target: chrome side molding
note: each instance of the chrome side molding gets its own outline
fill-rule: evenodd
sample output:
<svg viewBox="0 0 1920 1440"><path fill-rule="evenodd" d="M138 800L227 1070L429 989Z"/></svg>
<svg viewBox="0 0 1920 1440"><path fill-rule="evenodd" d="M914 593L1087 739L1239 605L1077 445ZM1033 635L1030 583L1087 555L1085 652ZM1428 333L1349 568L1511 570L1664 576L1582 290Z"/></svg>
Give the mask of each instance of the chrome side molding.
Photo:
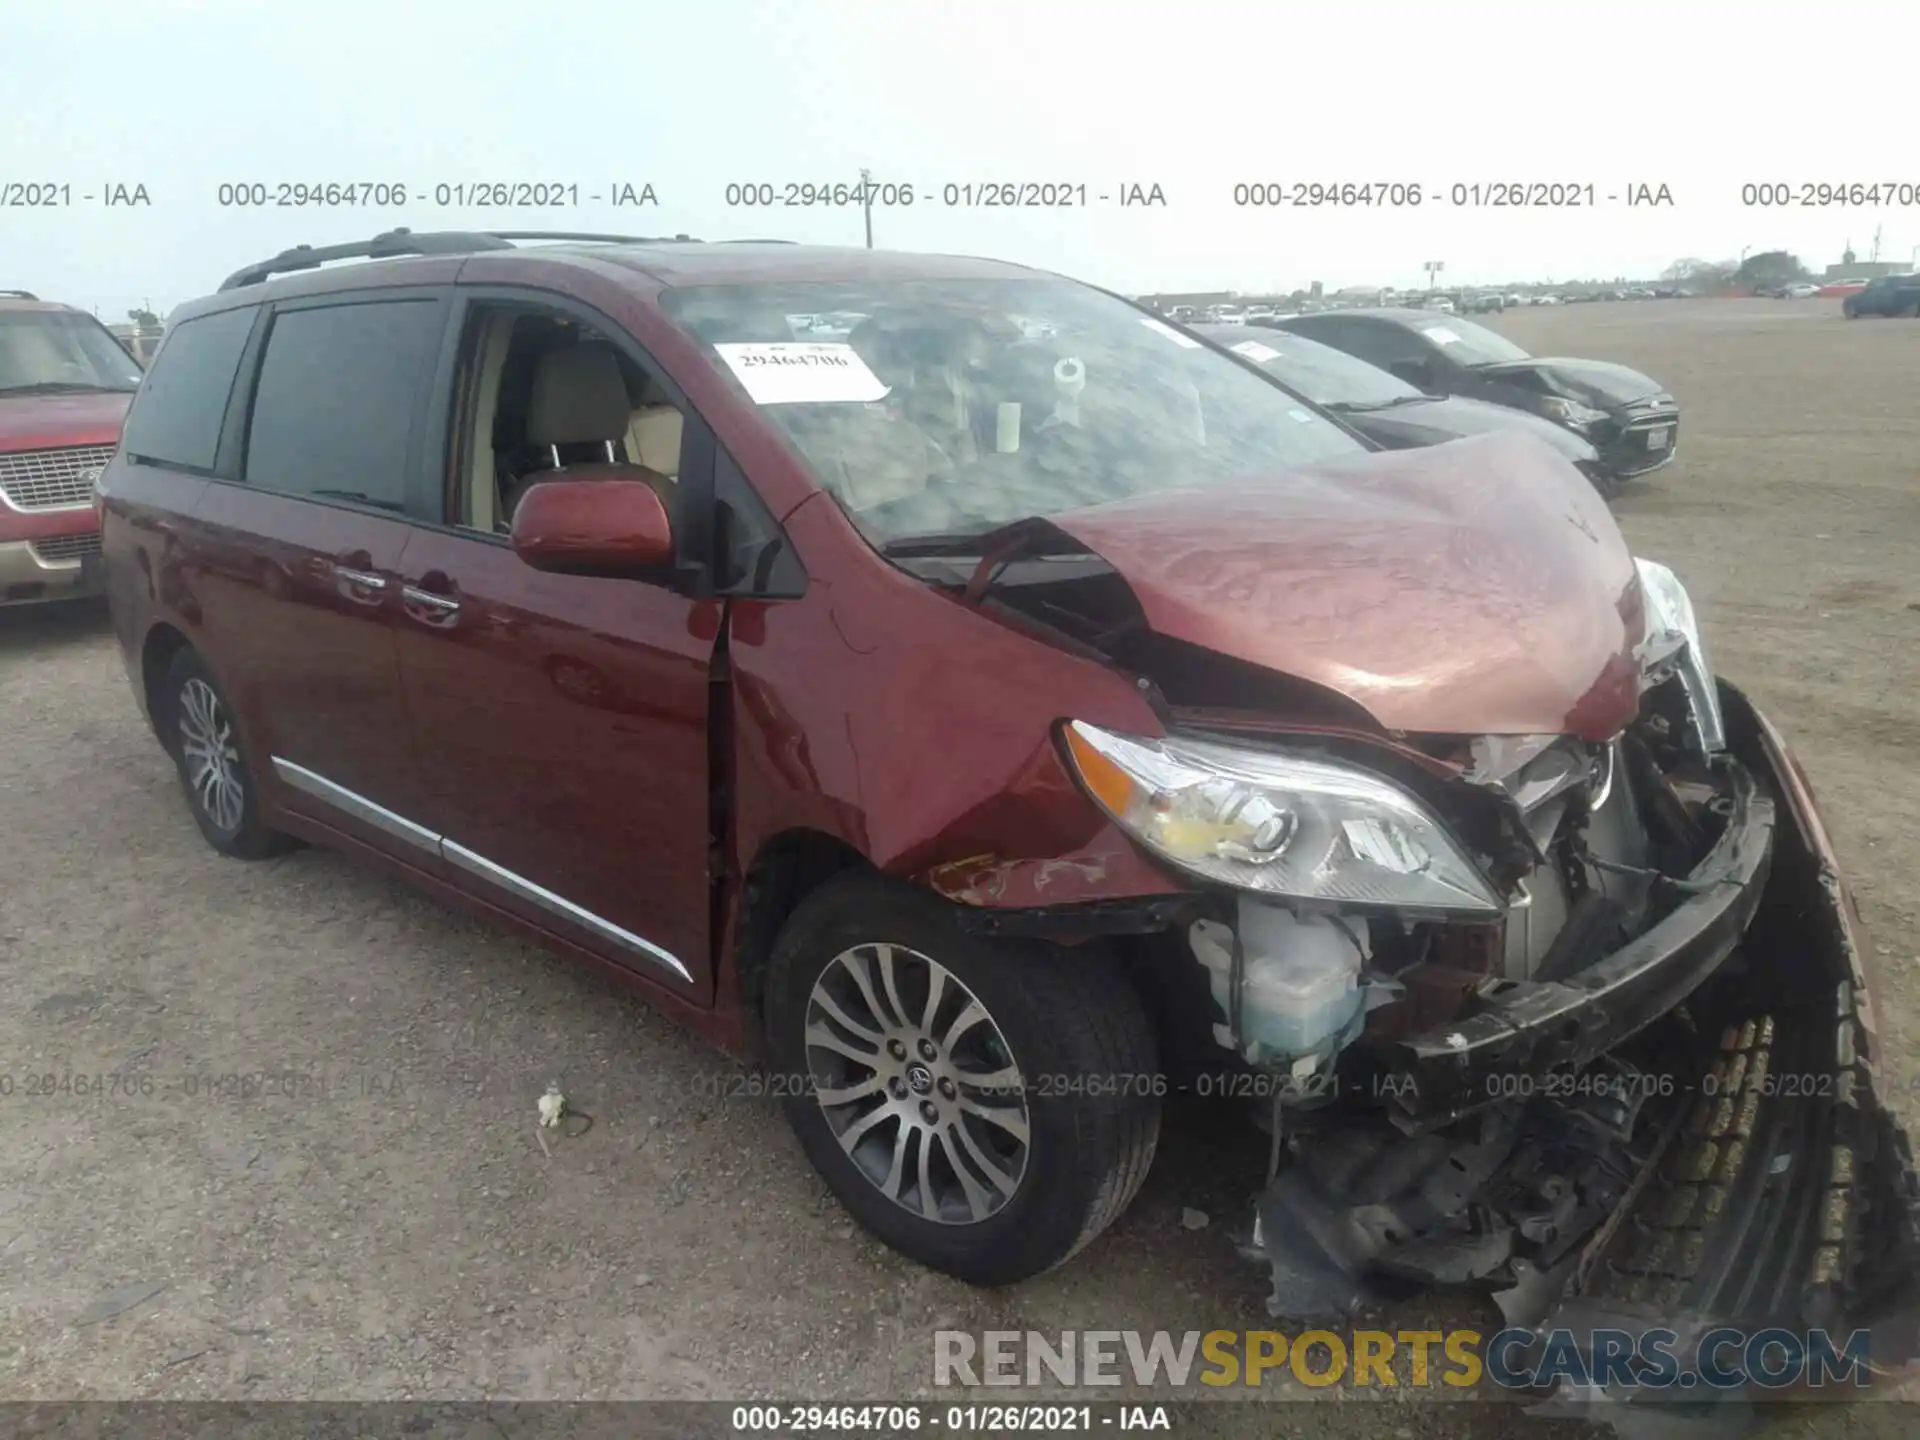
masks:
<svg viewBox="0 0 1920 1440"><path fill-rule="evenodd" d="M605 939L646 956L670 968L691 984L693 977L675 956L641 937L454 842L441 837L441 853L446 860L558 916L591 930Z"/></svg>
<svg viewBox="0 0 1920 1440"><path fill-rule="evenodd" d="M274 757L272 763L280 780L291 787L329 804L360 821L430 853L439 854L441 836L310 770L279 757Z"/></svg>
<svg viewBox="0 0 1920 1440"><path fill-rule="evenodd" d="M531 904L663 966L691 984L695 978L674 954L467 848L408 819L311 770L276 756L271 761L281 782L410 845L437 856Z"/></svg>

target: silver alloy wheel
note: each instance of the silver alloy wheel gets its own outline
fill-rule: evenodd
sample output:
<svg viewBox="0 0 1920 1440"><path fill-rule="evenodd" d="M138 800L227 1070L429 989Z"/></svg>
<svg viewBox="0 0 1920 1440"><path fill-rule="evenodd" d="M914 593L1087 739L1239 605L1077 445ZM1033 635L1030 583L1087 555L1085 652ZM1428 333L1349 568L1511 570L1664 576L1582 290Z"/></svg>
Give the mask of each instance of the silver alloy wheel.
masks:
<svg viewBox="0 0 1920 1440"><path fill-rule="evenodd" d="M179 693L179 737L190 790L206 815L223 831L238 831L244 814L245 793L231 725L216 694L205 681L196 677L188 680Z"/></svg>
<svg viewBox="0 0 1920 1440"><path fill-rule="evenodd" d="M1025 1173L1031 1140L1025 1084L1005 1038L984 1005L945 966L904 946L872 942L843 951L826 966L812 988L804 1020L808 1066L817 1101L842 1148L865 1177L898 1205L928 1221L959 1225L978 1223L996 1213L1016 1194Z"/></svg>

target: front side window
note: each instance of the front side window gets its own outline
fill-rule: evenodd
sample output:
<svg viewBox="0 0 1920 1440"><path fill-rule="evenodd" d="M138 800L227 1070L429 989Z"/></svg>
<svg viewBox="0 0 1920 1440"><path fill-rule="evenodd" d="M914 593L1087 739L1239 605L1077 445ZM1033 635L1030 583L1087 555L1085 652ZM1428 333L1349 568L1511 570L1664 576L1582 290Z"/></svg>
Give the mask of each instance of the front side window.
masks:
<svg viewBox="0 0 1920 1440"><path fill-rule="evenodd" d="M1252 341L1234 342L1232 347L1264 367L1316 403L1329 408L1371 409L1425 399L1424 393L1386 371L1326 344L1277 332Z"/></svg>
<svg viewBox="0 0 1920 1440"><path fill-rule="evenodd" d="M405 509L406 470L421 384L441 336L442 311L434 300L345 304L279 313L272 322L254 395L246 454L246 482L278 492L344 500L392 510Z"/></svg>
<svg viewBox="0 0 1920 1440"><path fill-rule="evenodd" d="M464 405L467 421L461 447L464 458L446 518L458 527L501 534L510 533L513 513L528 490L563 468L624 464L655 489L671 516L677 511L686 416L656 378L609 339L564 314L529 305L487 303L469 312L463 352L467 357Z"/></svg>
<svg viewBox="0 0 1920 1440"><path fill-rule="evenodd" d="M1342 318L1332 319L1315 317L1297 324L1298 332L1385 371L1396 364L1426 364L1432 360L1432 349L1422 337L1410 329L1384 321L1367 318Z"/></svg>
<svg viewBox="0 0 1920 1440"><path fill-rule="evenodd" d="M0 396L37 393L132 392L139 386L143 371L111 333L91 316L70 311L0 310Z"/></svg>
<svg viewBox="0 0 1920 1440"><path fill-rule="evenodd" d="M716 368L733 377L873 544L886 548L929 537L979 534L1011 522L1163 491L1254 481L1293 468L1367 452L1350 434L1274 384L1149 315L1088 286L1052 280L919 280L688 288L663 297L670 316L705 346ZM841 338L827 340L795 319L830 313L852 323Z"/></svg>

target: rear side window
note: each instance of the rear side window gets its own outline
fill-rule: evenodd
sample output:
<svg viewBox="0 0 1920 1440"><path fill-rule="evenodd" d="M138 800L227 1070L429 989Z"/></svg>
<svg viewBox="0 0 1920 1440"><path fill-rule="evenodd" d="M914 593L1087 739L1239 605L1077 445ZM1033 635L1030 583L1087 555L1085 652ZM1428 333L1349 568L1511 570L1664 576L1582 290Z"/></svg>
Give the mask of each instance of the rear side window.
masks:
<svg viewBox="0 0 1920 1440"><path fill-rule="evenodd" d="M443 310L431 299L349 304L279 313L272 321L253 401L245 468L246 482L278 492L343 499L395 510L404 509L407 465L423 380L441 337Z"/></svg>
<svg viewBox="0 0 1920 1440"><path fill-rule="evenodd" d="M208 472L214 465L223 419L242 353L256 319L257 307L246 307L185 320L171 327L134 403L123 430L122 451L128 458Z"/></svg>

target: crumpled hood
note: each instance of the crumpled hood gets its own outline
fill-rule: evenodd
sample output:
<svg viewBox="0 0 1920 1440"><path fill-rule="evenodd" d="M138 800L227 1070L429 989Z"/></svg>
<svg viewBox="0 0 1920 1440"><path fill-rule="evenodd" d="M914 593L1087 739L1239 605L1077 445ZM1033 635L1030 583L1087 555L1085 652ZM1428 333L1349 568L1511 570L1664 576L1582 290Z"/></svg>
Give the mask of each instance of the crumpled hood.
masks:
<svg viewBox="0 0 1920 1440"><path fill-rule="evenodd" d="M133 397L131 393L103 392L38 395L0 396L0 451L15 451L117 443L123 420Z"/></svg>
<svg viewBox="0 0 1920 1440"><path fill-rule="evenodd" d="M1644 630L1636 568L1604 501L1566 461L1529 436L1497 433L1420 450L1382 453L1228 486L1160 493L1054 515L1054 525L1109 563L1133 589L1153 630L1326 687L1357 703L1389 730L1457 734L1576 734L1596 742L1616 735L1637 713L1639 667L1632 654Z"/></svg>
<svg viewBox="0 0 1920 1440"><path fill-rule="evenodd" d="M1568 357L1535 357L1526 360L1500 363L1477 368L1479 373L1494 376L1532 370L1545 376L1554 389L1566 397L1605 409L1631 403L1664 393L1664 387L1650 377L1624 366L1610 362Z"/></svg>

